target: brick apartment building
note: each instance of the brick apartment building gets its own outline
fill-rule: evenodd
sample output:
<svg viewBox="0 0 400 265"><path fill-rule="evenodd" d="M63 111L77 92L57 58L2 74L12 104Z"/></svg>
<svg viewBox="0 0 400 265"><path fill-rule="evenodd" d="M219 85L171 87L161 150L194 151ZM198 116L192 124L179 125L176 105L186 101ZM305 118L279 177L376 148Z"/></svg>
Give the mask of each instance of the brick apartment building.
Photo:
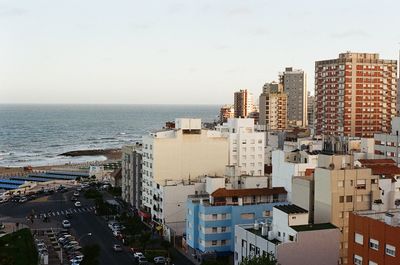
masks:
<svg viewBox="0 0 400 265"><path fill-rule="evenodd" d="M396 115L397 93L397 61L380 59L379 54L361 53L354 53L348 52L339 54L339 58L315 62L315 81L316 121L315 128L317 134L353 136L362 137L373 137L374 133L385 133L390 132L390 120Z"/></svg>

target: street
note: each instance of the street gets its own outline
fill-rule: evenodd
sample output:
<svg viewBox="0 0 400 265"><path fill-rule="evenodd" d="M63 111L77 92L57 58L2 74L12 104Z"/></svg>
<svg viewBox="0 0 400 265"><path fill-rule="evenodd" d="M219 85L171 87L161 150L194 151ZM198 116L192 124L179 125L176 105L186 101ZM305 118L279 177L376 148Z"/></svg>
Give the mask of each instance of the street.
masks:
<svg viewBox="0 0 400 265"><path fill-rule="evenodd" d="M114 252L112 248L113 244L122 244L112 234L111 230L107 226L106 222L101 217L94 215L94 203L84 198L82 193L78 200L82 203L82 207L78 208L74 207L74 202L70 201L73 191L69 191L64 193L56 193L23 203L8 202L0 205L0 222L16 222L25 224L34 229L52 228L60 228L62 220L66 219L65 214L70 212L72 216L70 220L72 225L71 230L73 235L79 240L82 247L91 244L97 244L101 247L99 259L101 265L122 264L133 264L133 256L126 251L120 252ZM49 222L43 222L39 214L45 214L50 216ZM32 224L26 217L33 213L35 217ZM87 233L93 233L89 237Z"/></svg>

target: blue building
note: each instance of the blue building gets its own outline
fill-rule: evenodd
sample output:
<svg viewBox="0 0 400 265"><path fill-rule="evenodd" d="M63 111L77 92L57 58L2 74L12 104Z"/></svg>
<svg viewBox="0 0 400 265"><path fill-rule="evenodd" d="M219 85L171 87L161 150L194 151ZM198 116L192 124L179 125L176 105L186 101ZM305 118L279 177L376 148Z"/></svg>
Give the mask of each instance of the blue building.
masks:
<svg viewBox="0 0 400 265"><path fill-rule="evenodd" d="M210 195L199 195L189 196L187 204L186 243L193 253L199 254L215 252L219 255L230 254L234 251L234 233L235 225L240 224L248 224L253 223L258 219L264 219L272 215L272 210L275 205L284 205L288 204L286 197L287 193L283 187L277 187L273 188L233 189L219 188Z"/></svg>

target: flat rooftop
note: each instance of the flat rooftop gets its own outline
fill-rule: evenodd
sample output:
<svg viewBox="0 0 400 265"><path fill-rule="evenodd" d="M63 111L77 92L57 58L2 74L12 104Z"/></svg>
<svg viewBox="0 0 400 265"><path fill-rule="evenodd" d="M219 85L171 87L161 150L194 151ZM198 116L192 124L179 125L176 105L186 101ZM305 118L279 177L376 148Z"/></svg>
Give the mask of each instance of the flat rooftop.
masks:
<svg viewBox="0 0 400 265"><path fill-rule="evenodd" d="M288 204L290 205L278 205L273 207L276 208L288 214L295 214L308 213L308 211L298 206L293 204Z"/></svg>
<svg viewBox="0 0 400 265"><path fill-rule="evenodd" d="M289 226L293 229L298 232L308 231L321 230L329 229L333 229L337 228L337 227L330 223L323 223L321 224L309 224L305 225Z"/></svg>

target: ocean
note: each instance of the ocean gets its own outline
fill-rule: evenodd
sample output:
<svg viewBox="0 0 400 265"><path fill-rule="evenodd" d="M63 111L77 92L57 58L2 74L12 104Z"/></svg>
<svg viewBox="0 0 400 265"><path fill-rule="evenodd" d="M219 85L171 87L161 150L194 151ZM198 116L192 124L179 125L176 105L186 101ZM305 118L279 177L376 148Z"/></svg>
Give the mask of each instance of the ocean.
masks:
<svg viewBox="0 0 400 265"><path fill-rule="evenodd" d="M119 148L126 144L133 143L141 139L141 136L151 131L162 128L166 121L172 121L180 117L200 118L204 121L212 122L218 118L219 106L212 105L12 105L5 104L0 106L0 166L7 166L14 167L30 165L34 166L55 165L83 162L91 160L103 160L105 157L67 157L58 155L68 151L92 149Z"/></svg>

